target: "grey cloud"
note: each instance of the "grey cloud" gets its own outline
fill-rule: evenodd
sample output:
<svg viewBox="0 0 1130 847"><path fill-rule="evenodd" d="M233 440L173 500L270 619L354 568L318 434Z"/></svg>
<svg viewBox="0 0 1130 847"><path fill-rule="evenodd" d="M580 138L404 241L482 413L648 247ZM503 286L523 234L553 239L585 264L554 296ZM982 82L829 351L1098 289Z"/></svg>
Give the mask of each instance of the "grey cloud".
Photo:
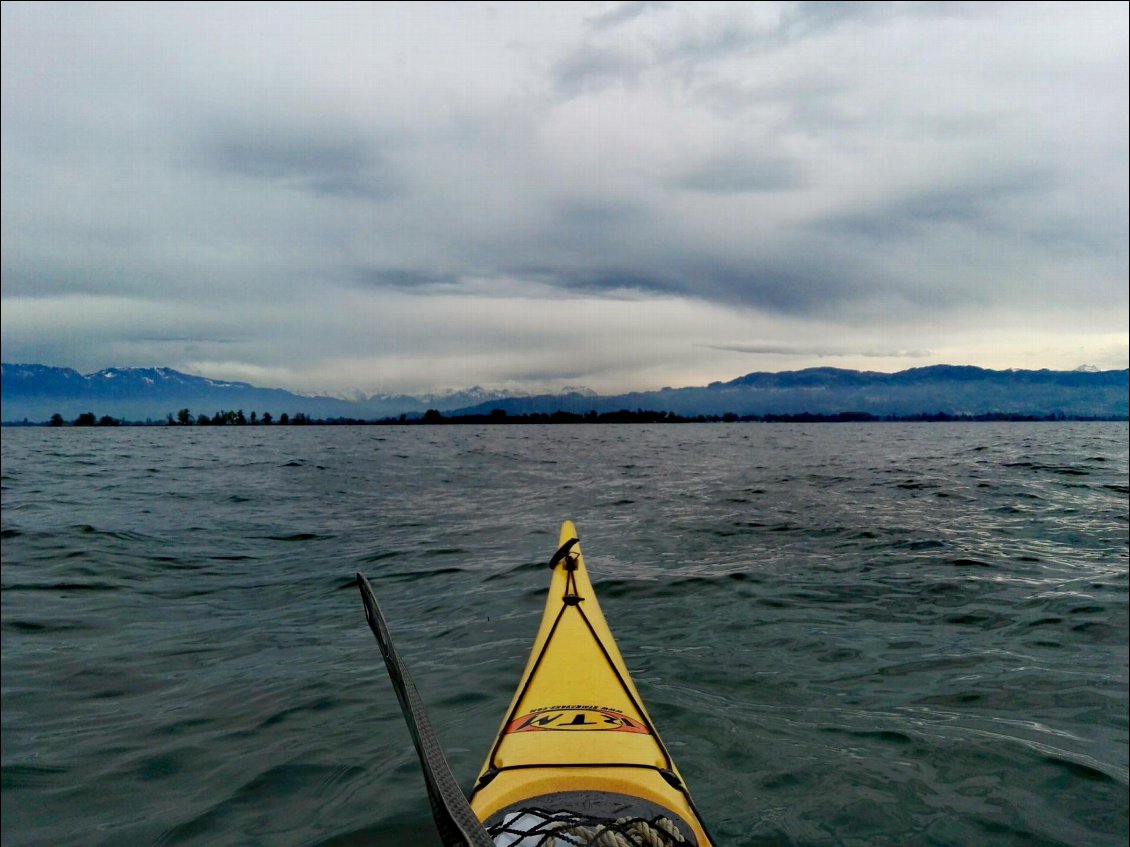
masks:
<svg viewBox="0 0 1130 847"><path fill-rule="evenodd" d="M893 11L890 3L866 2L844 2L800 2L783 12L777 31L777 40L781 43L793 42L805 38L825 33L851 23L862 22L890 16Z"/></svg>
<svg viewBox="0 0 1130 847"><path fill-rule="evenodd" d="M831 347L809 346L770 342L743 344L717 344L699 345L709 349L754 354L761 354L808 357L813 356L820 358L831 357L899 358L925 358L933 355L929 350L862 350L839 347Z"/></svg>
<svg viewBox="0 0 1130 847"><path fill-rule="evenodd" d="M667 183L673 187L684 190L720 194L729 194L749 192L778 191L799 188L804 185L803 170L795 160L784 157L752 157L736 155L714 159L674 177Z"/></svg>
<svg viewBox="0 0 1130 847"><path fill-rule="evenodd" d="M746 22L734 19L719 20L715 25L704 30L682 34L677 40L658 49L656 55L657 60L664 63L674 63L694 65L718 60L772 43L775 39L772 33L756 29Z"/></svg>
<svg viewBox="0 0 1130 847"><path fill-rule="evenodd" d="M637 39L618 30L616 43L588 42L566 53L554 68L555 89L562 95L568 97L599 92L613 86L636 84L646 71L663 66L681 67L684 73L695 65L744 51L769 36L752 29L740 19L720 16L702 29L681 33L672 40ZM648 12L666 10L666 5L646 4L628 4L589 22L595 32L629 24Z"/></svg>
<svg viewBox="0 0 1130 847"><path fill-rule="evenodd" d="M618 84L633 84L649 69L668 67L682 73L685 83L697 77L699 68L733 56L770 51L806 37L833 29L846 22L869 18L879 13L867 4L839 3L801 3L797 8L785 11L776 23L756 24L726 7L707 11L697 26L680 30L672 37L634 39L628 31L615 44L587 43L568 53L555 67L556 90L566 96L597 92ZM590 20L590 27L595 32L628 25L646 14L667 11L667 4L630 3Z"/></svg>
<svg viewBox="0 0 1130 847"><path fill-rule="evenodd" d="M352 276L356 281L364 285L381 288L400 289L424 293L430 290L441 289L449 289L460 284L461 278L457 275L416 269L400 268L360 268L353 271Z"/></svg>
<svg viewBox="0 0 1130 847"><path fill-rule="evenodd" d="M858 236L874 243L896 238L905 238L940 224L956 224L968 227L977 225L987 215L984 202L977 192L942 189L878 205L866 210L832 215L812 222L810 228L835 235L854 238Z"/></svg>
<svg viewBox="0 0 1130 847"><path fill-rule="evenodd" d="M1017 235L1035 218L1041 217L1038 209L1040 198L1046 198L1055 187L1055 177L1048 171L1027 171L998 174L981 184L953 185L910 191L857 212L836 214L813 220L810 225L811 229L846 237L857 237L872 241L909 238L945 225L959 226L978 234L996 232ZM1022 210L1029 212L1029 218L1023 220L1013 214Z"/></svg>
<svg viewBox="0 0 1130 847"><path fill-rule="evenodd" d="M593 226L602 228L637 221L644 217L644 213L639 204L626 200L607 201L578 199L559 203L553 213L558 225L571 226Z"/></svg>
<svg viewBox="0 0 1130 847"><path fill-rule="evenodd" d="M6 249L1 264L4 296L42 298L82 294L128 297L147 300L163 299L172 293L180 277L168 267L155 267L148 256L127 254L132 244L136 251L140 235L127 229L113 228L111 232L72 234L64 247L47 239L38 239L33 243L20 243Z"/></svg>
<svg viewBox="0 0 1130 847"><path fill-rule="evenodd" d="M111 292L117 290L113 279L104 280L93 278L90 273L78 274L75 269L59 263L53 266L45 266L38 256L14 254L5 250L2 265L3 292L6 296L34 298L49 297L68 294L104 291Z"/></svg>
<svg viewBox="0 0 1130 847"><path fill-rule="evenodd" d="M732 14L732 9L723 9L705 18L705 24L696 29L684 30L674 39L658 47L654 56L659 62L694 66L748 53L762 53L782 48L808 38L825 34L847 24L888 16L891 12L879 3L827 2L803 2L783 9L778 20L772 23L758 24L745 17Z"/></svg>
<svg viewBox="0 0 1130 847"><path fill-rule="evenodd" d="M706 7L695 26L682 28L668 38L630 40L630 32L621 38L616 47L587 44L568 55L558 65L558 90L569 95L597 91L618 83L633 82L646 70L662 66L678 69L686 82L717 86L717 80L699 73L706 65L736 56L764 54L790 47L808 39L826 36L850 25L868 26L900 16L925 18L973 16L977 11L963 9L961 4L923 2L896 9L892 4L876 2L802 2L783 6L776 21L757 22L748 16L737 14L734 6ZM589 19L590 28L595 32L628 25L647 14L667 12L670 3L625 3L605 14ZM635 53L628 53L623 46L626 42L635 44Z"/></svg>
<svg viewBox="0 0 1130 847"><path fill-rule="evenodd" d="M568 97L600 90L618 84L632 84L646 67L646 61L620 48L587 45L569 54L557 63L553 71L555 89L562 95Z"/></svg>
<svg viewBox="0 0 1130 847"><path fill-rule="evenodd" d="M660 296L680 296L789 315L838 313L851 304L861 310L876 299L897 297L901 285L874 258L834 232L782 230L771 245L756 240L713 247L679 229L679 219L631 202L577 200L557 205L549 227L532 246L525 262L508 262L499 254L489 272L571 292L623 296L626 292ZM721 175L711 187L723 192Z"/></svg>
<svg viewBox="0 0 1130 847"><path fill-rule="evenodd" d="M851 25L873 25L897 18L969 18L987 13L992 4L924 0L910 3L868 2L806 0L784 8L772 41L781 47L809 38L821 36Z"/></svg>
<svg viewBox="0 0 1130 847"><path fill-rule="evenodd" d="M312 132L312 128L293 130L276 126L267 126L255 130L241 129L225 129L212 132L199 143L194 157L202 166L219 173L276 183L314 194L377 200L387 200L398 195L404 184L366 140L343 133Z"/></svg>
<svg viewBox="0 0 1130 847"><path fill-rule="evenodd" d="M187 334L171 330L166 333L143 333L131 336L130 340L136 343L169 343L197 345L201 344L230 346L250 343L255 339L251 335L227 337L215 334L214 330L202 326L197 334Z"/></svg>
<svg viewBox="0 0 1130 847"><path fill-rule="evenodd" d="M639 2L627 2L619 4L607 12L587 18L588 25L595 30L601 30L610 29L655 11L661 11L669 7L670 3L662 2L652 2L648 0L639 0Z"/></svg>
<svg viewBox="0 0 1130 847"><path fill-rule="evenodd" d="M692 284L688 293L723 302L757 308L784 315L817 315L833 313L851 303L871 300L882 287L880 278L873 278L865 264L848 259L814 242L806 255L801 253L755 256L743 262L711 260L690 277Z"/></svg>
<svg viewBox="0 0 1130 847"><path fill-rule="evenodd" d="M565 367L546 367L544 368L529 368L518 371L513 374L512 379L519 383L543 384L548 383L567 383L578 380L591 375L591 370Z"/></svg>
<svg viewBox="0 0 1130 847"><path fill-rule="evenodd" d="M585 266L566 264L516 267L508 270L514 275L567 291L608 294L634 291L645 295L680 296L744 307L756 308L783 315L814 315L834 312L855 301L861 302L874 297L879 288L866 267L851 263L829 251L815 245L808 256L788 255L751 257L744 261L725 256L684 256L675 251L660 251L648 260L621 265L595 263Z"/></svg>
<svg viewBox="0 0 1130 847"><path fill-rule="evenodd" d="M652 221L652 212L629 200L578 199L555 204L550 213L550 223L545 234L547 251L565 251L574 256L601 255L617 255L637 242L641 234Z"/></svg>
<svg viewBox="0 0 1130 847"><path fill-rule="evenodd" d="M524 265L511 268L507 271L516 277L559 289L577 292L608 293L634 291L646 294L662 294L680 291L684 287L677 282L658 273L650 273L643 269L609 266L574 267L563 265Z"/></svg>

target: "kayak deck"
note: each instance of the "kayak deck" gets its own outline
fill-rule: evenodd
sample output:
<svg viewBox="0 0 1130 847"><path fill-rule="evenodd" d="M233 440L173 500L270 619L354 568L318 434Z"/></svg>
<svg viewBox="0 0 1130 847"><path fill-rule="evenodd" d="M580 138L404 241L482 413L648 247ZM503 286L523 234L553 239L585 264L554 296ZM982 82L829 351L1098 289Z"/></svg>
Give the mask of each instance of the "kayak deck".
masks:
<svg viewBox="0 0 1130 847"><path fill-rule="evenodd" d="M607 625L590 582L572 522L562 524L545 611L521 680L470 797L470 806L499 844L525 842L501 840L498 834L526 832L539 818L556 827L554 815L571 814L578 820L609 821L617 820L670 821L688 843L707 847L711 843L676 766L653 725Z"/></svg>

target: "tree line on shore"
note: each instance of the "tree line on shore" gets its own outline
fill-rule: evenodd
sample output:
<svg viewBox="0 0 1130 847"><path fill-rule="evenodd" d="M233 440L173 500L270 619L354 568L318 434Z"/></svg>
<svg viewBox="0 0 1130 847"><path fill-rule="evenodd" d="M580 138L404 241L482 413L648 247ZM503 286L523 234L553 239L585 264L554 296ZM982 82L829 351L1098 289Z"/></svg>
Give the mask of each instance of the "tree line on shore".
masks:
<svg viewBox="0 0 1130 847"><path fill-rule="evenodd" d="M292 417L284 412L276 420L270 412L264 412L261 416L254 410L247 416L242 409L237 411L220 411L210 416L203 414L198 416L191 413L189 409L183 408L175 416L170 412L163 421L130 422L104 415L98 419L93 412L84 412L69 424L60 413L54 413L46 424L51 427L73 426L78 427L100 427L129 425L194 426L257 425L304 425L328 422L315 420L301 412ZM30 425L28 421L23 422Z"/></svg>
<svg viewBox="0 0 1130 847"><path fill-rule="evenodd" d="M388 425L464 425L632 423L636 424L757 422L764 423L789 423L932 422L1108 420L1112 418L1092 418L1054 413L1043 415L996 413L971 415L940 412L909 415L877 415L861 412L740 415L733 413L687 416L669 412L638 409L599 413L593 410L583 414L561 411L550 413L508 414L505 409L495 409L487 414L469 414L445 416L438 410L429 409L421 416L410 417L406 414L375 420L347 418L315 419L303 413L281 413L277 419L269 412L219 411L210 416L206 414L195 415L186 407L174 414L169 412L164 421L139 423L122 421L106 415L97 418L93 412L84 412L69 424L58 412L47 422L48 426L102 427L126 425L197 426Z"/></svg>
<svg viewBox="0 0 1130 847"><path fill-rule="evenodd" d="M166 425L192 426L257 425L306 425L320 422L313 419L304 413L297 413L293 417L284 412L276 420L270 412L265 412L260 416L255 410L246 415L242 409L235 411L218 411L210 417L205 414L194 416L188 408L183 408L174 416L169 412L166 421Z"/></svg>

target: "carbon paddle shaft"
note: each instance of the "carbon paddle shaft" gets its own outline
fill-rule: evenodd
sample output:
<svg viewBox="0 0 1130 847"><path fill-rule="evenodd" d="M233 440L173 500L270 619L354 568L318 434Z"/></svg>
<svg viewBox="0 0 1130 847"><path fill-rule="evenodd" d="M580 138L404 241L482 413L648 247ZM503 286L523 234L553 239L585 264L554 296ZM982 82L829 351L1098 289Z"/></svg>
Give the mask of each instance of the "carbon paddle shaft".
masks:
<svg viewBox="0 0 1130 847"><path fill-rule="evenodd" d="M362 574L357 573L357 582L365 608L366 619L376 638L422 766L433 816L443 844L447 847L494 847L494 842L472 810L453 776L419 694L394 645L370 584Z"/></svg>

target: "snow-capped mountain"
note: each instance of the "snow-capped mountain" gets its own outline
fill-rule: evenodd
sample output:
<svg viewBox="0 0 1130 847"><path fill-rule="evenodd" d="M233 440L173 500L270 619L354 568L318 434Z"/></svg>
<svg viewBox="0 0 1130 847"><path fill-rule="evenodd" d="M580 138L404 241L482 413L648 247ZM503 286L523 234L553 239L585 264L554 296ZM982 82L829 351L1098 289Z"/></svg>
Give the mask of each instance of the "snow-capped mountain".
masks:
<svg viewBox="0 0 1130 847"><path fill-rule="evenodd" d="M168 367L140 368L110 368L84 375L73 369L34 364L0 364L3 421L45 421L58 412L68 421L85 412L133 421L163 420L187 407L193 415L212 415L220 411L268 412L273 416L303 414L313 418L344 418L375 419L403 414L414 416L432 408L442 412L482 403L525 396L520 391L487 389L480 386L420 396L396 394L357 395L354 399L316 395L300 395L285 390L258 387L244 382L218 380L184 373Z"/></svg>
<svg viewBox="0 0 1130 847"><path fill-rule="evenodd" d="M415 398L429 407L447 409L463 407L505 398L512 398L529 396L528 392L506 389L487 389L479 386L463 389L453 389L440 392L419 395Z"/></svg>

